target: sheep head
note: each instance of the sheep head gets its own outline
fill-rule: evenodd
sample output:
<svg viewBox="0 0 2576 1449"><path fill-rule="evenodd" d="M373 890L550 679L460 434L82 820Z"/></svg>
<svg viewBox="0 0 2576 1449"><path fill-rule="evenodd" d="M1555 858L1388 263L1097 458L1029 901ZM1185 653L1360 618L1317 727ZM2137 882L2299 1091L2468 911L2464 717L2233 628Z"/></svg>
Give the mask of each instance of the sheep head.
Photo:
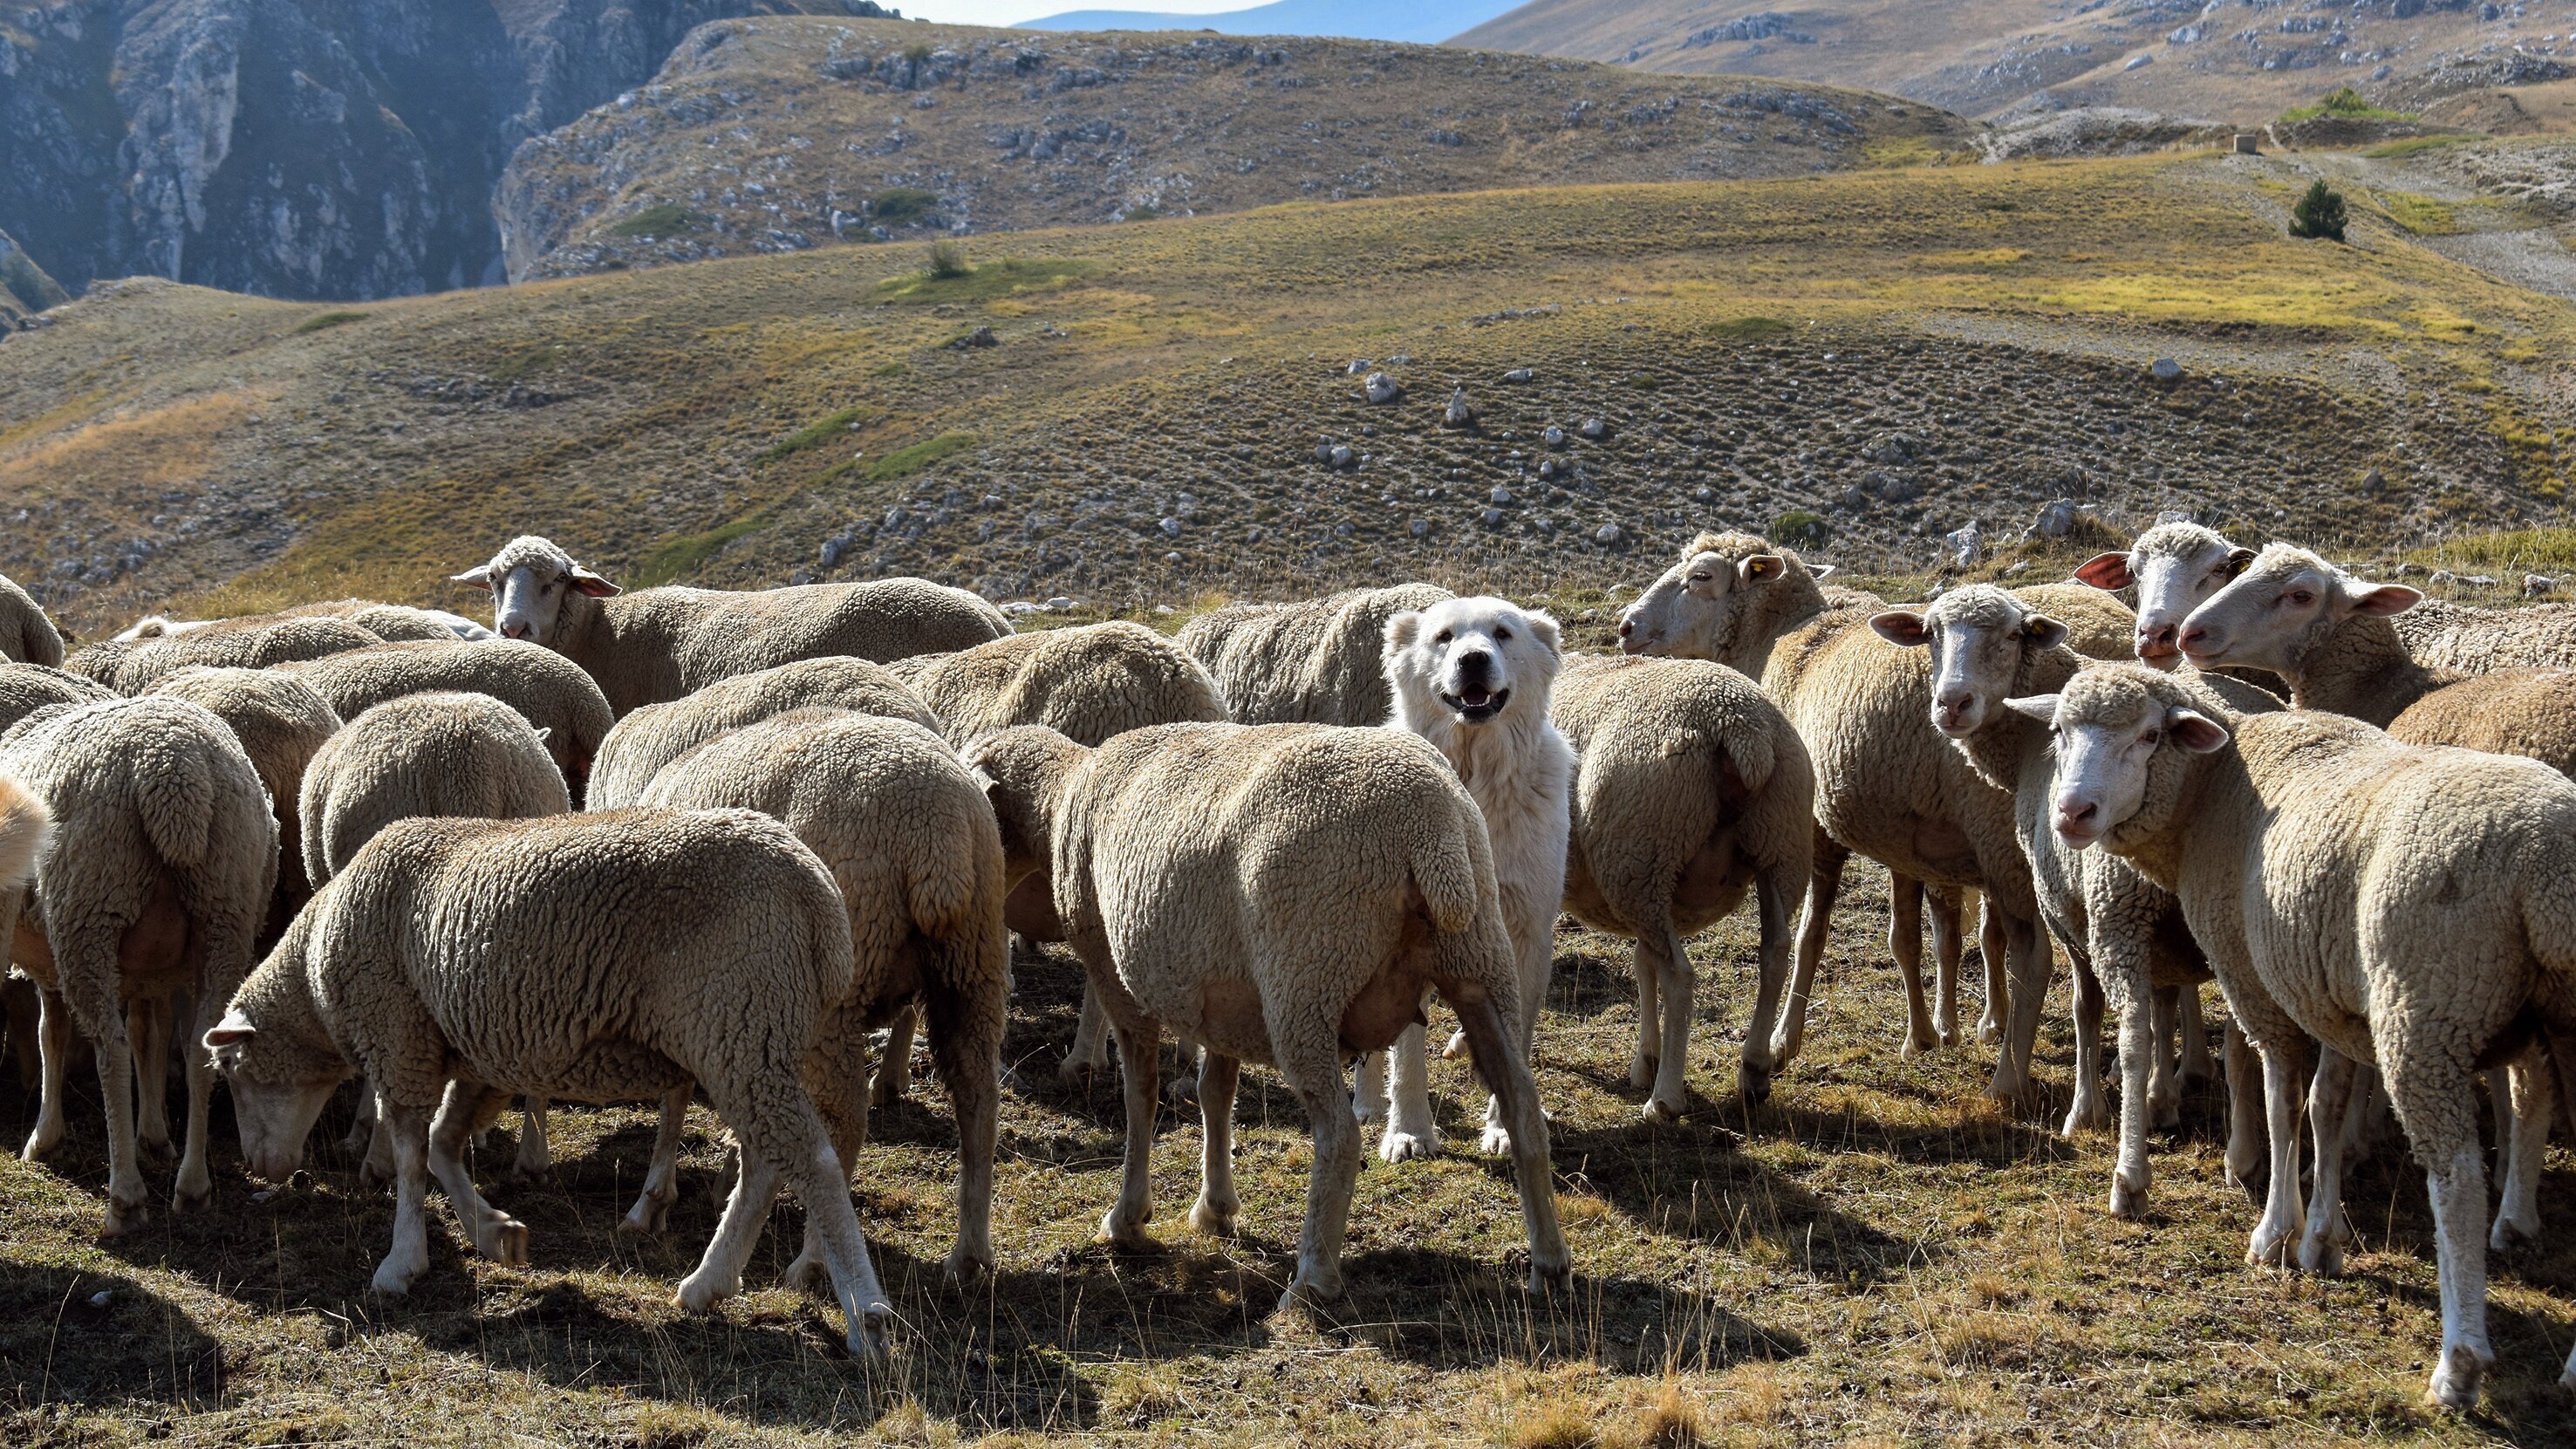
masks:
<svg viewBox="0 0 2576 1449"><path fill-rule="evenodd" d="M2413 607L2424 595L2404 585L2376 585L2364 582L2307 550L2276 543L2263 550L2225 585L2190 612L2178 635L2181 650L2198 669L2245 666L2269 669L2295 680L2306 672L2303 666L2345 621L2358 617L2387 617Z"/></svg>
<svg viewBox="0 0 2576 1449"><path fill-rule="evenodd" d="M2062 647L2069 631L2063 623L2033 610L2009 592L1991 585L1969 585L1950 591L1927 608L1891 610L1872 617L1871 628L1883 638L1902 647L1928 647L1932 653L1931 722L1942 734L1955 739L1971 736L2000 714L2005 699L2022 679L2030 655Z"/></svg>
<svg viewBox="0 0 2576 1449"><path fill-rule="evenodd" d="M2193 758L2223 749L2231 740L2230 726L2184 683L2137 664L2090 664L2071 678L2062 693L2012 699L2007 707L2050 727L2054 738L2049 822L2062 842L2077 850L2100 844L2115 854L2133 855L2175 827L2183 776Z"/></svg>
<svg viewBox="0 0 2576 1449"><path fill-rule="evenodd" d="M1714 660L1759 679L1771 642L1791 622L1821 610L1824 600L1815 582L1830 573L1830 567L1810 568L1795 554L1747 533L1702 534L1684 550L1681 561L1660 577L1623 612L1618 632L1623 652Z"/></svg>
<svg viewBox="0 0 2576 1449"><path fill-rule="evenodd" d="M522 536L509 541L488 563L452 576L452 580L485 589L494 595L495 628L502 637L559 648L572 632L566 604L575 597L594 599L620 594L620 587L577 564L563 549L544 537Z"/></svg>
<svg viewBox="0 0 2576 1449"><path fill-rule="evenodd" d="M1050 872L1056 822L1067 781L1092 752L1052 729L1042 726L1020 726L996 732L972 744L963 761L982 783L997 820L1004 848L1006 880L1016 889L1028 877Z"/></svg>
<svg viewBox="0 0 2576 1449"><path fill-rule="evenodd" d="M2235 546L2212 530L2185 521L2159 524L2141 535L2127 553L2102 553L2076 570L2075 579L2107 591L2136 585L2138 601L2135 646L2138 659L2162 669L2175 668L2182 658L2177 643L2180 627L2193 610L2237 576L2256 558L2253 550Z"/></svg>
<svg viewBox="0 0 2576 1449"><path fill-rule="evenodd" d="M244 982L221 1020L201 1041L226 1080L234 1106L244 1159L254 1176L282 1183L302 1164L307 1136L338 1086L355 1071L322 1024L311 995L304 954L317 906L302 914L266 960Z"/></svg>

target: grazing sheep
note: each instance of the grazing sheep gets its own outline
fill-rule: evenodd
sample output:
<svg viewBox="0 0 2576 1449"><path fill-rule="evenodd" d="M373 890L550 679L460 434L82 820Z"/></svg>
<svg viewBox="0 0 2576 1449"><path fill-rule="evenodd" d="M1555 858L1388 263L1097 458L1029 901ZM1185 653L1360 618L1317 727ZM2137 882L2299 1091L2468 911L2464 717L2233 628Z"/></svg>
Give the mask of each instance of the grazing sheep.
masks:
<svg viewBox="0 0 2576 1449"><path fill-rule="evenodd" d="M171 673L140 692L144 695L179 698L202 706L229 725L260 777L278 825L279 861L275 891L261 942L272 942L310 895L316 881L307 873L297 802L307 770L317 751L340 729L341 719L311 686L288 675L262 670L198 667Z"/></svg>
<svg viewBox="0 0 2576 1449"><path fill-rule="evenodd" d="M2105 988L2118 1015L2122 1085L2119 1161L2113 1176L2110 1209L2122 1218L2142 1217L2151 1178L2145 1143L2149 1127L2178 1124L2180 1096L2167 1043L2180 1000L2213 974L2188 934L2175 899L2116 856L2076 851L2050 828L2046 806L2051 762L2048 732L2005 706L2010 696L2030 694L2036 681L2069 677L2082 661L2067 646L2063 624L2027 606L2019 593L1968 585L1919 610L1890 611L1872 621L1882 638L1929 650L1937 698L1965 700L1956 710L1935 709L1933 722L1987 782L2012 794L2018 840L2030 864L2041 917L2070 956L2075 972L2076 1059L2074 1100L2061 1129L2065 1135L2104 1124L2100 1055ZM2208 696L2205 712L2224 718L2279 708L2271 696L2240 682L2185 675ZM2228 1152L2230 1175L2251 1181L2262 1150L2249 1099L2236 1103Z"/></svg>
<svg viewBox="0 0 2576 1449"><path fill-rule="evenodd" d="M2278 1020L2231 999L2264 1063L2272 1136L2271 1202L2249 1245L2254 1262L2281 1257L2296 1234L2301 1265L2328 1263L2350 1231L2339 1204L2341 1119L2357 1063L2376 1063L2418 1160L2425 1164L2435 1216L2444 1335L2430 1396L2457 1409L2473 1406L2494 1356L2485 1327L2486 1172L2471 1081L2475 1070L2521 1055L2538 1031L2561 1043L2576 1026L2576 782L2531 760L2401 743L2360 722L2300 709L2221 723L2178 683L2134 666L2101 666L2074 677L2062 694L2013 701L2054 731L2051 825L2071 846L2102 845L2172 891L2222 977L2251 972L2284 1015ZM2292 1104L2310 1035L2326 1047L2310 1096L2319 1199L2302 1214ZM2576 1360L2561 1381L2576 1387Z"/></svg>
<svg viewBox="0 0 2576 1449"><path fill-rule="evenodd" d="M618 719L599 747L589 780L588 803L592 809L622 808L638 802L660 768L715 737L788 711L804 708L832 708L909 721L936 732L939 721L915 693L891 675L886 666L855 658L827 657L790 663L717 681L679 700L637 708Z"/></svg>
<svg viewBox="0 0 2576 1449"><path fill-rule="evenodd" d="M345 620L280 614L228 619L178 634L126 643L97 643L75 650L64 666L126 695L137 695L164 676L191 667L262 668L319 658L382 643L375 635Z"/></svg>
<svg viewBox="0 0 2576 1449"><path fill-rule="evenodd" d="M2067 632L2065 646L2084 658L2114 660L2131 658L2138 616L2111 594L2078 581L2021 586L2007 590L2029 612L2045 615L2063 625Z"/></svg>
<svg viewBox="0 0 2576 1449"><path fill-rule="evenodd" d="M1019 725L1045 725L1089 748L1127 730L1153 724L1225 721L1226 703L1205 670L1175 642L1133 622L1113 622L1012 635L958 652L901 661L896 667L941 722L939 729L959 749L985 735ZM1058 1068L1059 1079L1071 1082L1109 1066L1108 1022L1096 997L1087 991L1073 1041ZM1007 911L1013 928L1032 942L1064 940L1040 882L1022 882ZM890 1051L882 1101L890 1102L904 1090L909 1054ZM893 1045L909 1047L913 1020L908 1012L894 1023Z"/></svg>
<svg viewBox="0 0 2576 1449"><path fill-rule="evenodd" d="M1189 1219L1201 1232L1231 1233L1240 1207L1232 1180L1232 1115L1240 1062L1270 1061L1303 1106L1315 1133L1307 1212L1288 1301L1339 1297L1341 1249L1362 1143L1340 1067L1346 1053L1383 1050L1422 1015L1426 992L1436 990L1462 1022L1476 1069L1503 1103L1528 1238L1534 1291L1569 1272L1548 1165L1548 1131L1531 1074L1508 1034L1523 1006L1485 830L1472 800L1434 748L1402 731L1301 725L1176 724L1127 732L1090 751L1043 727L1006 730L978 744L967 762L986 776L1012 871L1046 870L1059 916L1117 1028L1128 1116L1124 1186L1100 1228L1104 1241L1135 1244L1152 1214L1150 1158L1157 1104L1158 1038L1166 1023L1202 1044L1203 1189Z"/></svg>
<svg viewBox="0 0 2576 1449"><path fill-rule="evenodd" d="M1234 605L1198 616L1178 631L1174 642L1199 661L1216 684L1234 722L1242 724L1307 723L1370 727L1386 721L1392 709L1382 659L1386 622L1401 612L1427 608L1451 596L1447 590L1426 583L1350 591L1295 603Z"/></svg>
<svg viewBox="0 0 2576 1449"><path fill-rule="evenodd" d="M24 663L0 663L0 731L37 710L50 705L90 703L117 697L112 691L90 679L60 668Z"/></svg>
<svg viewBox="0 0 2576 1449"><path fill-rule="evenodd" d="M1544 1001L1553 959L1554 928L1565 896L1574 751L1548 718L1554 679L1562 660L1559 626L1549 614L1526 613L1502 598L1451 598L1387 621L1383 662L1394 704L1387 727L1424 737L1450 763L1485 823L1518 975L1521 1015L1505 1022L1524 1061L1531 1057L1537 1011ZM1365 1120L1383 1100L1387 1105L1379 1155L1391 1163L1434 1154L1439 1144L1428 1092L1427 1028L1419 1023L1406 1028L1392 1053L1392 1083L1380 1082L1384 1058L1373 1054L1362 1063L1358 1105ZM1497 1097L1489 1101L1482 1146L1489 1153L1509 1153L1508 1133Z"/></svg>
<svg viewBox="0 0 2576 1449"><path fill-rule="evenodd" d="M559 656L533 645L507 640L384 643L289 667L287 671L314 687L347 720L380 703L409 693L468 691L488 695L516 709L542 736L576 803L613 720L606 700L587 674Z"/></svg>
<svg viewBox="0 0 2576 1449"><path fill-rule="evenodd" d="M524 535L505 545L489 562L453 577L493 593L497 633L554 649L592 674L618 717L643 705L672 701L716 681L802 659L842 655L883 662L923 653L966 648L1011 633L1010 623L994 606L970 592L911 578L737 592L665 586L627 595L544 538Z"/></svg>
<svg viewBox="0 0 2576 1449"><path fill-rule="evenodd" d="M838 1156L798 1075L808 1043L850 984L851 943L846 915L826 869L781 823L747 812L626 811L509 821L417 819L389 825L335 876L239 990L204 1041L231 1087L245 1158L254 1175L282 1182L298 1168L311 1127L339 1083L362 1071L380 1090L397 1160L394 1246L373 1277L377 1292L406 1293L427 1265L426 1180L435 1173L480 1252L502 1262L527 1262L527 1228L482 1199L460 1157L465 1140L517 1092L588 1101L661 1100L696 1083L745 1147L734 1192L700 1267L679 1285L677 1303L698 1312L739 1290L739 1263L784 1177L821 1225L829 1271L855 1353L876 1348L892 1311L868 1259Z"/></svg>
<svg viewBox="0 0 2576 1449"><path fill-rule="evenodd" d="M171 698L136 698L48 708L0 735L0 772L21 781L45 803L57 832L42 861L10 955L43 991L43 1104L24 1154L30 1161L51 1151L64 1136L62 1067L70 1022L94 1045L105 1099L109 1144L107 1237L139 1225L145 1198L137 1145L167 1146L166 1069L173 996L183 993L202 1022L247 974L275 884L277 828L256 769L226 723L198 705ZM188 1052L189 1117L172 1207L180 1212L204 1203L211 1192L205 1140L213 1078L200 1053Z"/></svg>
<svg viewBox="0 0 2576 1449"><path fill-rule="evenodd" d="M845 903L856 958L848 992L825 1018L806 1058L804 1076L843 1164L854 1164L868 1126L867 1032L922 1005L933 1055L956 1114L959 1137L958 1238L947 1264L953 1273L993 1265L989 1228L1002 1044L1010 985L1009 949L1001 912L1007 888L1002 843L981 783L934 734L912 722L830 709L802 709L750 725L701 746L660 771L642 799L647 808L753 808L784 822L828 867ZM627 1226L654 1231L674 1192L679 1122L667 1115L652 1168ZM792 1283L822 1264L821 1244L810 1227L803 1252L787 1275ZM890 1053L910 1051L908 1031L887 1048Z"/></svg>
<svg viewBox="0 0 2576 1449"><path fill-rule="evenodd" d="M12 662L59 667L64 661L65 647L60 631L41 606L21 585L0 575L0 657Z"/></svg>
<svg viewBox="0 0 2576 1449"><path fill-rule="evenodd" d="M1577 753L1564 906L1587 926L1634 939L1640 1039L1629 1073L1632 1087L1653 1089L1642 1111L1648 1121L1673 1121L1687 1106L1684 1072L1697 980L1683 940L1733 912L1750 884L1757 897L1761 932L1759 988L1745 1035L1738 1086L1747 1102L1761 1102L1769 1092L1770 1029L1789 970L1792 910L1811 870L1814 774L1803 743L1769 696L1737 671L1704 661L1569 655L1555 685L1552 717Z"/></svg>
<svg viewBox="0 0 2576 1449"><path fill-rule="evenodd" d="M491 631L465 617L450 612L358 599L346 599L331 602L302 605L282 611L291 615L341 618L367 630L387 642L445 642L494 638Z"/></svg>

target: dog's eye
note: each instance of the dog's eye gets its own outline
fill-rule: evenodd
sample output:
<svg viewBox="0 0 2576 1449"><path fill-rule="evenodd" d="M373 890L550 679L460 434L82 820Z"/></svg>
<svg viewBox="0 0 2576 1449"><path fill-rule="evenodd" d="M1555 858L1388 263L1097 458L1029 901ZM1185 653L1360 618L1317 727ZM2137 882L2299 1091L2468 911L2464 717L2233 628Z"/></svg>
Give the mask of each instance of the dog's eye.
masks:
<svg viewBox="0 0 2576 1449"><path fill-rule="evenodd" d="M1508 628L1498 628L1495 633L1495 637L1498 642L1506 642L1512 639L1513 635Z"/></svg>
<svg viewBox="0 0 2576 1449"><path fill-rule="evenodd" d="M1451 631L1444 630L1435 635L1435 642L1445 644L1451 641L1453 637Z"/></svg>

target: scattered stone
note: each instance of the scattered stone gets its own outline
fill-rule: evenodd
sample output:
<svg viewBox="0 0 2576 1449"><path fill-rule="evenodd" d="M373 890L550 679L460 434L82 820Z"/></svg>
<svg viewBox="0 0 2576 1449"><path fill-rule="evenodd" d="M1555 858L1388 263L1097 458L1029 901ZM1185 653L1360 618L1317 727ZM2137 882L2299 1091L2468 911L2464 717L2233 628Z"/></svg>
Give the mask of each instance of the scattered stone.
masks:
<svg viewBox="0 0 2576 1449"><path fill-rule="evenodd" d="M1945 536L1945 543L1950 550L1955 566L1963 568L1972 566L1982 549L1983 536L1978 524L1972 520L1962 528Z"/></svg>
<svg viewBox="0 0 2576 1449"><path fill-rule="evenodd" d="M1409 529L1413 537L1417 539L1427 538L1433 529L1430 520L1421 518L1414 518L1409 525Z"/></svg>
<svg viewBox="0 0 2576 1449"><path fill-rule="evenodd" d="M950 345L959 349L995 347L999 344L991 326L980 326Z"/></svg>
<svg viewBox="0 0 2576 1449"><path fill-rule="evenodd" d="M1694 488L1692 496L1695 502L1708 503L1714 501L1716 495L1713 489L1705 485Z"/></svg>
<svg viewBox="0 0 2576 1449"><path fill-rule="evenodd" d="M1564 447L1566 442L1566 433L1560 426L1550 425L1542 432L1542 440L1548 448L1556 449Z"/></svg>
<svg viewBox="0 0 2576 1449"><path fill-rule="evenodd" d="M820 568L829 569L836 565L855 541L851 535L844 533L826 539L820 546L818 553Z"/></svg>
<svg viewBox="0 0 2576 1449"><path fill-rule="evenodd" d="M1593 535L1595 544L1605 547L1616 547L1625 542L1628 536L1625 530L1617 523L1604 523Z"/></svg>
<svg viewBox="0 0 2576 1449"><path fill-rule="evenodd" d="M1332 467L1339 469L1348 469L1356 466L1359 457L1348 445L1336 445L1329 450L1329 461Z"/></svg>
<svg viewBox="0 0 2576 1449"><path fill-rule="evenodd" d="M2389 572L2394 577L2406 577L2422 572L2419 566L2409 562L2402 561L2395 564Z"/></svg>
<svg viewBox="0 0 2576 1449"><path fill-rule="evenodd" d="M1403 397L1404 389L1396 379L1384 372L1372 372L1364 380L1364 390L1367 400L1373 404L1387 404L1395 402Z"/></svg>
<svg viewBox="0 0 2576 1449"><path fill-rule="evenodd" d="M2482 588L2490 588L2495 586L2497 581L2493 576L2480 574L2461 576L2458 582L2465 585Z"/></svg>
<svg viewBox="0 0 2576 1449"><path fill-rule="evenodd" d="M1078 600L1065 596L1054 596L1045 601L1044 607L1050 612L1067 612L1079 607Z"/></svg>
<svg viewBox="0 0 2576 1449"><path fill-rule="evenodd" d="M2381 470L2373 466L2365 473L2360 481L2360 488L2366 494L2376 495L2385 487L2385 479Z"/></svg>
<svg viewBox="0 0 2576 1449"><path fill-rule="evenodd" d="M1519 385L1534 381L1534 370L1524 367L1505 372L1502 379L1505 383Z"/></svg>
<svg viewBox="0 0 2576 1449"><path fill-rule="evenodd" d="M1462 385L1455 388L1444 413L1444 421L1449 426L1462 428L1472 426L1475 421L1475 415Z"/></svg>
<svg viewBox="0 0 2576 1449"><path fill-rule="evenodd" d="M1159 520L1158 527L1167 537L1177 537L1181 534L1183 527L1182 520L1177 517L1167 516Z"/></svg>
<svg viewBox="0 0 2576 1449"><path fill-rule="evenodd" d="M1500 508L1490 507L1480 514L1482 524L1488 528L1500 528L1504 523L1507 517Z"/></svg>
<svg viewBox="0 0 2576 1449"><path fill-rule="evenodd" d="M2561 587L2560 578L2527 572L2522 579L2522 593L2525 598L2539 597L2554 593Z"/></svg>
<svg viewBox="0 0 2576 1449"><path fill-rule="evenodd" d="M2030 560L2022 559L2014 562L2003 571L2006 577L2017 576L2027 571L2031 566Z"/></svg>
<svg viewBox="0 0 2576 1449"><path fill-rule="evenodd" d="M1183 562L1183 557L1178 551L1168 552L1164 555L1164 562L1168 565L1178 565Z"/></svg>
<svg viewBox="0 0 2576 1449"><path fill-rule="evenodd" d="M1497 506L1508 505L1514 501L1514 496L1506 486L1498 484L1491 489L1489 496L1489 501Z"/></svg>
<svg viewBox="0 0 2576 1449"><path fill-rule="evenodd" d="M1348 363L1345 370L1346 375L1353 376L1358 376L1368 372L1374 365L1373 359L1357 358Z"/></svg>
<svg viewBox="0 0 2576 1449"><path fill-rule="evenodd" d="M999 609L1006 617L1015 619L1046 612L1046 605L1030 601L1014 601L998 605Z"/></svg>
<svg viewBox="0 0 2576 1449"><path fill-rule="evenodd" d="M1558 460L1552 458L1541 461L1538 470L1538 476L1543 480L1551 481L1563 475L1566 470Z"/></svg>
<svg viewBox="0 0 2576 1449"><path fill-rule="evenodd" d="M2031 533L2036 536L2051 539L2063 538L2072 531L2078 516L2076 505L2071 499L2060 498L2051 501L2041 507L2031 527Z"/></svg>
<svg viewBox="0 0 2576 1449"><path fill-rule="evenodd" d="M1606 436L1608 429L1604 420L1595 417L1584 420L1580 425L1578 430L1582 436L1588 440L1600 440Z"/></svg>
<svg viewBox="0 0 2576 1449"><path fill-rule="evenodd" d="M890 532L901 528L910 518L909 511L899 504L888 509L880 525L880 532Z"/></svg>
<svg viewBox="0 0 2576 1449"><path fill-rule="evenodd" d="M2160 357L2151 364L2151 374L2158 383L2170 385L2179 381L2182 375L2182 369L2178 361L2170 357Z"/></svg>
<svg viewBox="0 0 2576 1449"><path fill-rule="evenodd" d="M2436 570L2429 576L2428 583L2435 586L2446 586L2456 582L2455 576L2448 570Z"/></svg>

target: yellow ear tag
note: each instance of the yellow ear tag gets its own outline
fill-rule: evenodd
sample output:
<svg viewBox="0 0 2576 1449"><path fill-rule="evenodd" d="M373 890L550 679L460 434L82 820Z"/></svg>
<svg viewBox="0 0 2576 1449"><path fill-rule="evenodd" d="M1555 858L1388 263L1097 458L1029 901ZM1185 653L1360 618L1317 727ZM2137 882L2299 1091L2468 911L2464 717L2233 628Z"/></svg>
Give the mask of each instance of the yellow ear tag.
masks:
<svg viewBox="0 0 2576 1449"><path fill-rule="evenodd" d="M1749 577L1758 578L1766 576L1770 571L1771 565L1768 561L1758 560L1751 564L1748 573Z"/></svg>
<svg viewBox="0 0 2576 1449"><path fill-rule="evenodd" d="M2028 635L2035 638L2041 636L2046 632L2043 624L2037 619L2026 621L2025 630Z"/></svg>

